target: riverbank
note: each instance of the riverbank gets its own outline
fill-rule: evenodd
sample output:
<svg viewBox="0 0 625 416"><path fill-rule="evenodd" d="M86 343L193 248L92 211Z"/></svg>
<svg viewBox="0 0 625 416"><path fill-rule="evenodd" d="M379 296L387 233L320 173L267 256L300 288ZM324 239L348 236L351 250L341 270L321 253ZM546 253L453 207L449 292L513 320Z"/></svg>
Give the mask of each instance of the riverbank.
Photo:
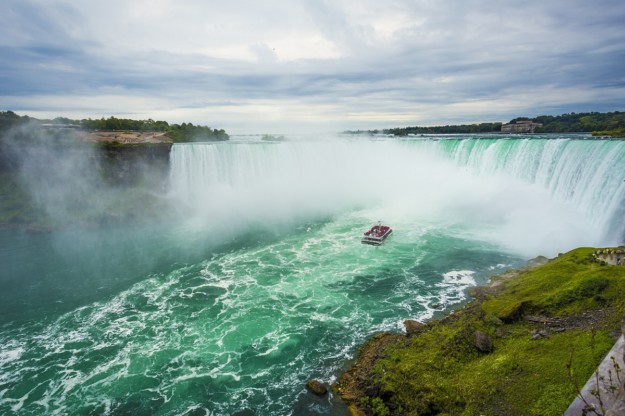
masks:
<svg viewBox="0 0 625 416"><path fill-rule="evenodd" d="M442 414L533 415L562 415L620 335L625 300L625 268L615 267L596 261L592 248L580 248L559 256L543 265L510 272L493 279L490 286L473 290L474 301L441 320L419 325L408 322L409 334L380 334L372 338L362 349L354 366L344 374L334 388L347 401L353 415L379 415L402 414L419 415Z"/></svg>

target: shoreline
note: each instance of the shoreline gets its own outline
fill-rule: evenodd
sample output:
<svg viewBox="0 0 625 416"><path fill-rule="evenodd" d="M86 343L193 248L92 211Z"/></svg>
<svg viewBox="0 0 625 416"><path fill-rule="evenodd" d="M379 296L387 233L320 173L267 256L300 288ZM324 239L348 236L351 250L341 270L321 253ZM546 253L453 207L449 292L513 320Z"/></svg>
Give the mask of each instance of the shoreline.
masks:
<svg viewBox="0 0 625 416"><path fill-rule="evenodd" d="M478 322L477 326L484 330L468 331L463 337L469 339L474 351L481 348L477 343L477 333L486 334L490 348L465 353L477 362L494 351L501 352L500 344L509 343L508 339L514 339L513 333L521 328L520 337L531 337L538 344L543 339L556 339L563 334L576 334L612 326L612 345L618 338L613 323L615 313L623 317L622 307L616 312L612 306L605 308L588 308L569 316L553 316L549 313L532 315L535 311L524 302L507 311L503 309L495 317L484 307L485 303L497 303L500 296L508 296L509 287L523 276L564 257L570 257L575 250L550 260L541 256L529 261L525 267L510 270L492 277L487 285L471 288L468 293L473 299L457 309L448 310L443 318L430 320L411 329L405 320L407 332L403 333L382 332L373 335L360 347L351 365L332 386L335 393L341 397L348 407L352 416L399 413L402 408L397 397L412 393L401 387L389 388L388 371L395 371L394 367L411 369L412 364L402 363L401 356L418 344L428 345L424 342L442 328L452 328L467 325L465 321L471 322L470 329ZM514 405L499 403L501 413L491 414L523 414L512 411ZM443 343L433 346L445 354L446 348ZM593 267L604 267L595 258ZM414 352L415 356L426 355L431 352ZM585 251L590 259L590 249L576 249ZM421 412L417 410L415 414L429 414L425 410ZM430 376L423 374L424 380L428 380ZM568 403L572 403L575 397L571 397ZM602 294L594 294L597 299ZM434 414L445 411L439 409ZM514 355L511 361L514 367ZM597 368L599 362L591 368ZM494 389L498 388L495 380ZM583 391L588 394L589 388ZM381 371L379 367L387 367ZM449 370L443 368L442 373Z"/></svg>
<svg viewBox="0 0 625 416"><path fill-rule="evenodd" d="M407 330L401 333L393 332L379 332L372 335L359 347L350 367L339 376L336 383L331 386L333 390L346 404L351 416L363 416L367 414L358 405L358 401L369 393L376 393L376 386L369 386L369 376L378 358L382 356L386 348L393 344L405 342L410 335ZM513 279L524 271L544 264L550 260L542 255L528 261L526 267L511 269L490 278L486 286L476 286L468 289L468 295L472 298L466 303L443 312L444 316L438 319L432 318L423 323L420 330L425 331L441 322L451 319L456 312L469 307L488 293L492 293L506 281Z"/></svg>

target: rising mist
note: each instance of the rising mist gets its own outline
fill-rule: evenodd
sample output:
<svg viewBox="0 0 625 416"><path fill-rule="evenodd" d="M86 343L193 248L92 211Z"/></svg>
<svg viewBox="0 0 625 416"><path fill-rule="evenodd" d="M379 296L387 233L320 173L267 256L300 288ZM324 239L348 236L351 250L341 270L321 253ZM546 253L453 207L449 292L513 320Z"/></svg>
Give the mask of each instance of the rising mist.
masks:
<svg viewBox="0 0 625 416"><path fill-rule="evenodd" d="M404 232L431 224L444 224L471 239L488 241L525 256L549 255L581 245L614 245L621 236L622 222L615 214L623 195L622 183L604 175L605 170L617 169L624 146L614 144L590 164L583 142L578 150L563 141L421 140L400 142L394 139L376 140L360 138L309 141L292 141L268 144L248 143L209 145L179 145L172 149L170 190L177 201L187 208L188 215L217 230L243 230L253 226L275 227L317 217L330 216L349 211L359 211L371 221L382 219ZM620 196L603 191L615 186L621 191ZM513 148L500 150L501 145ZM561 149L553 148L556 141Z"/></svg>
<svg viewBox="0 0 625 416"><path fill-rule="evenodd" d="M3 162L6 178L15 182L17 186L16 194L22 198L15 203L28 215L15 218L16 222L27 223L30 228L59 228L81 224L86 225L108 224L147 216L156 212L153 208L163 201L167 171L167 154L164 166L135 156L137 146L119 146L85 141L80 132L67 129L44 129L37 122L23 124L8 131L1 139Z"/></svg>

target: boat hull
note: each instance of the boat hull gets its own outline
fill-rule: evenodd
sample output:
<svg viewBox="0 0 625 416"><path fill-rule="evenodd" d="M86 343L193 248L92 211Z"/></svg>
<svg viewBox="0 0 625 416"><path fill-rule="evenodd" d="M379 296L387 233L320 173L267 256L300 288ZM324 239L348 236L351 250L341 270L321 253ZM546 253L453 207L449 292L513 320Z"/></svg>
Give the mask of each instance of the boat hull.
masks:
<svg viewBox="0 0 625 416"><path fill-rule="evenodd" d="M369 231L362 237L361 242L363 244L373 245L378 246L383 244L387 238L391 235L393 231L389 227L385 227L381 232L376 232L376 226Z"/></svg>

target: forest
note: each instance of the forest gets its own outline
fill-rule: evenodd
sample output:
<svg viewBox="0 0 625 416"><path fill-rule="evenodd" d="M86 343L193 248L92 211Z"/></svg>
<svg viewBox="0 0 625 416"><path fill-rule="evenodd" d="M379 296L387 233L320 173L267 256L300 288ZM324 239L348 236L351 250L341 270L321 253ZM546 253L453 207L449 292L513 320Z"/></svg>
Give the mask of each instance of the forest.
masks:
<svg viewBox="0 0 625 416"><path fill-rule="evenodd" d="M594 112L586 113L569 113L557 116L551 116L545 115L532 118L522 117L511 120L510 123L514 123L525 120L543 124L542 128L537 128L536 132L545 133L562 133L611 131L625 128L625 112L616 111L605 113Z"/></svg>

